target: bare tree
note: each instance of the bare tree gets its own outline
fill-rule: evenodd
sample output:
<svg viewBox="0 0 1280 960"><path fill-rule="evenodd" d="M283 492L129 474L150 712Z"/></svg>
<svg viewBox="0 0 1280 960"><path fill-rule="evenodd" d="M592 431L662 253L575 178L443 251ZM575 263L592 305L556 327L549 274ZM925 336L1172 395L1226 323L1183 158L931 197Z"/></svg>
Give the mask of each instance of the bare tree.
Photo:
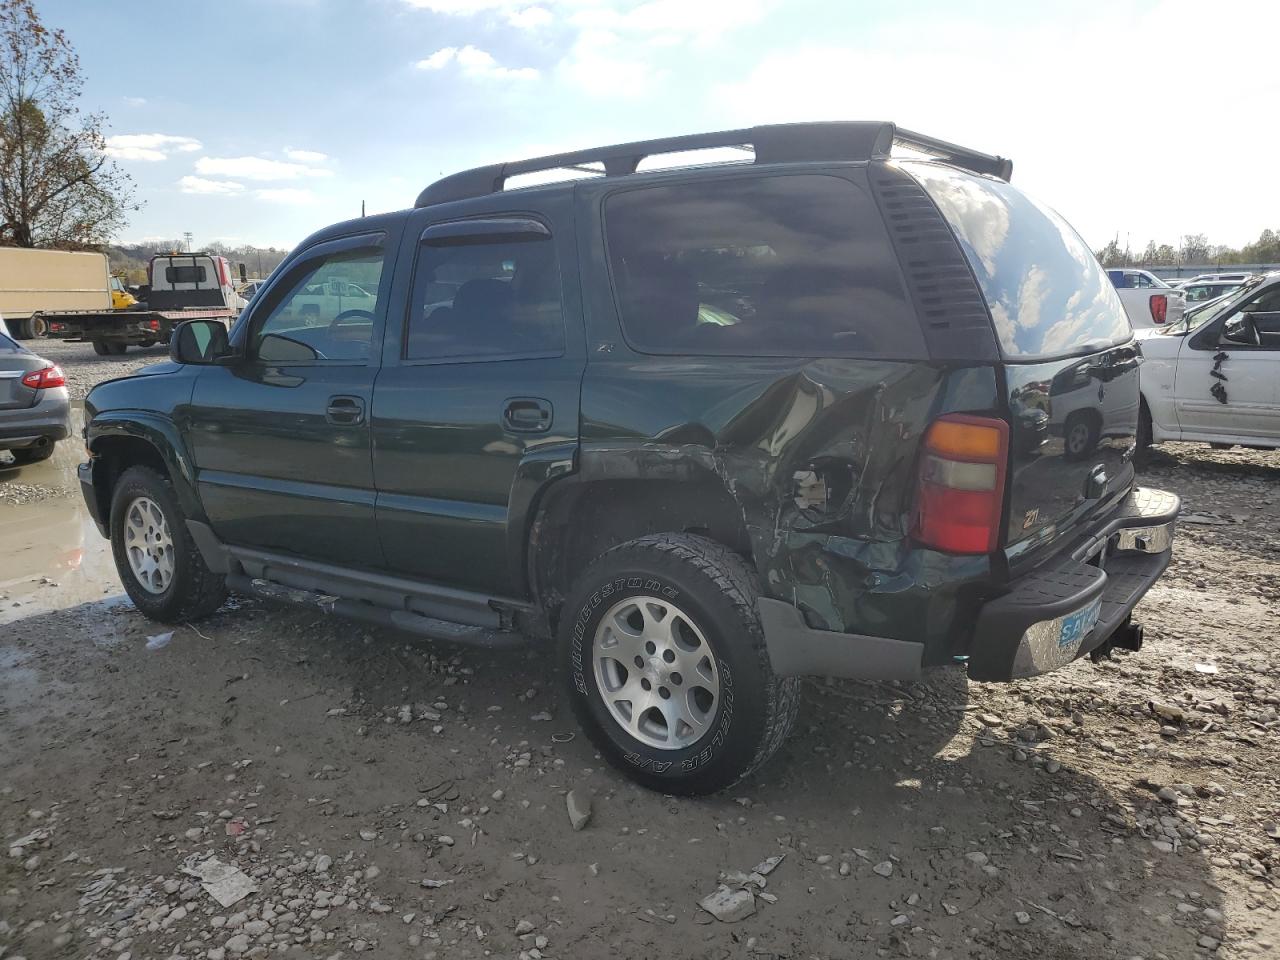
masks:
<svg viewBox="0 0 1280 960"><path fill-rule="evenodd" d="M75 247L105 243L125 224L127 213L139 209L133 198L133 181L105 155L104 115L79 113L78 101L83 87L78 58L62 30L45 28L31 0L0 0L0 242L25 247Z"/></svg>

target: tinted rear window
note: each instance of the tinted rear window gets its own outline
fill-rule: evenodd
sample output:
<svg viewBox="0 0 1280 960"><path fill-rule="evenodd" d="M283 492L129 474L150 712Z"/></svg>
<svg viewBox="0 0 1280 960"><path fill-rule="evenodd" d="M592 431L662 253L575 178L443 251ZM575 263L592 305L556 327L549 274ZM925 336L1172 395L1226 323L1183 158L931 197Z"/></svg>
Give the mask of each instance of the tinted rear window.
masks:
<svg viewBox="0 0 1280 960"><path fill-rule="evenodd" d="M605 204L605 223L611 268L626 340L635 348L646 353L816 357L857 356L917 358L926 355L921 332L905 294L896 260L875 202L852 182L823 174L698 181L628 190L612 195Z"/></svg>
<svg viewBox="0 0 1280 960"><path fill-rule="evenodd" d="M0 354L14 354L24 352L24 348L20 347L17 343L0 331Z"/></svg>
<svg viewBox="0 0 1280 960"><path fill-rule="evenodd" d="M975 176L941 165L924 162L908 162L903 165L922 184L958 236L987 301L1003 351L1010 359L1030 359L1079 353L1086 344L1110 345L1126 341L1132 335L1129 322L1112 283L1087 245L1064 219L1003 181Z"/></svg>
<svg viewBox="0 0 1280 960"><path fill-rule="evenodd" d="M204 266L166 266L165 271L165 279L168 284L183 284L187 283L200 284L207 283L207 273Z"/></svg>

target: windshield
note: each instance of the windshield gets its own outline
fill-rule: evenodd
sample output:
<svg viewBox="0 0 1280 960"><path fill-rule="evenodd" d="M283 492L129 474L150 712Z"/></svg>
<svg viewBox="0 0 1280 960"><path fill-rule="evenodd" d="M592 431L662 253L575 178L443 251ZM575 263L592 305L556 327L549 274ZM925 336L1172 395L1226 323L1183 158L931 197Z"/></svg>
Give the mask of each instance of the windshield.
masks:
<svg viewBox="0 0 1280 960"><path fill-rule="evenodd" d="M1260 276L1247 281L1238 288L1226 295L1198 305L1187 310L1181 322L1161 331L1167 335L1180 335L1190 332L1221 313L1232 308L1265 280L1266 276Z"/></svg>

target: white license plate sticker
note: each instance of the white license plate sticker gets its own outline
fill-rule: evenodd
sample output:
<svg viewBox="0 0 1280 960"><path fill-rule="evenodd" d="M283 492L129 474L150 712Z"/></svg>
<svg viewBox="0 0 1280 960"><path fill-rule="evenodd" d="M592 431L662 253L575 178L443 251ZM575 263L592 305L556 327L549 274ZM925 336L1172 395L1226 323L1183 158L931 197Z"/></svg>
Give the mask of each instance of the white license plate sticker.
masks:
<svg viewBox="0 0 1280 960"><path fill-rule="evenodd" d="M1065 649L1077 646L1085 639L1098 622L1101 606L1101 597L1088 606L1064 618L1060 630L1058 644L1060 649Z"/></svg>

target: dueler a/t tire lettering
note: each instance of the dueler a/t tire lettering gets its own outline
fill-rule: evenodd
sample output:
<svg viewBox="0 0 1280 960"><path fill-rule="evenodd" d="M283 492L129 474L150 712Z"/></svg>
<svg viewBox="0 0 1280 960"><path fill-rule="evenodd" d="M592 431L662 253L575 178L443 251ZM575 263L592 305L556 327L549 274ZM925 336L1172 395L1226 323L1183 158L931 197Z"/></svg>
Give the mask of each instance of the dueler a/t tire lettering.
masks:
<svg viewBox="0 0 1280 960"><path fill-rule="evenodd" d="M611 764L642 785L667 793L689 795L708 794L732 785L762 765L784 741L794 721L798 704L799 680L773 675L758 615L753 574L739 556L722 544L693 534L651 535L617 546L596 560L577 580L563 608L559 626L559 655L567 678L571 702L582 727ZM595 639L605 614L632 596L672 602L697 627L715 659L718 698L706 729L697 740L677 749L658 747L637 738L616 719L598 685L593 654Z"/></svg>

